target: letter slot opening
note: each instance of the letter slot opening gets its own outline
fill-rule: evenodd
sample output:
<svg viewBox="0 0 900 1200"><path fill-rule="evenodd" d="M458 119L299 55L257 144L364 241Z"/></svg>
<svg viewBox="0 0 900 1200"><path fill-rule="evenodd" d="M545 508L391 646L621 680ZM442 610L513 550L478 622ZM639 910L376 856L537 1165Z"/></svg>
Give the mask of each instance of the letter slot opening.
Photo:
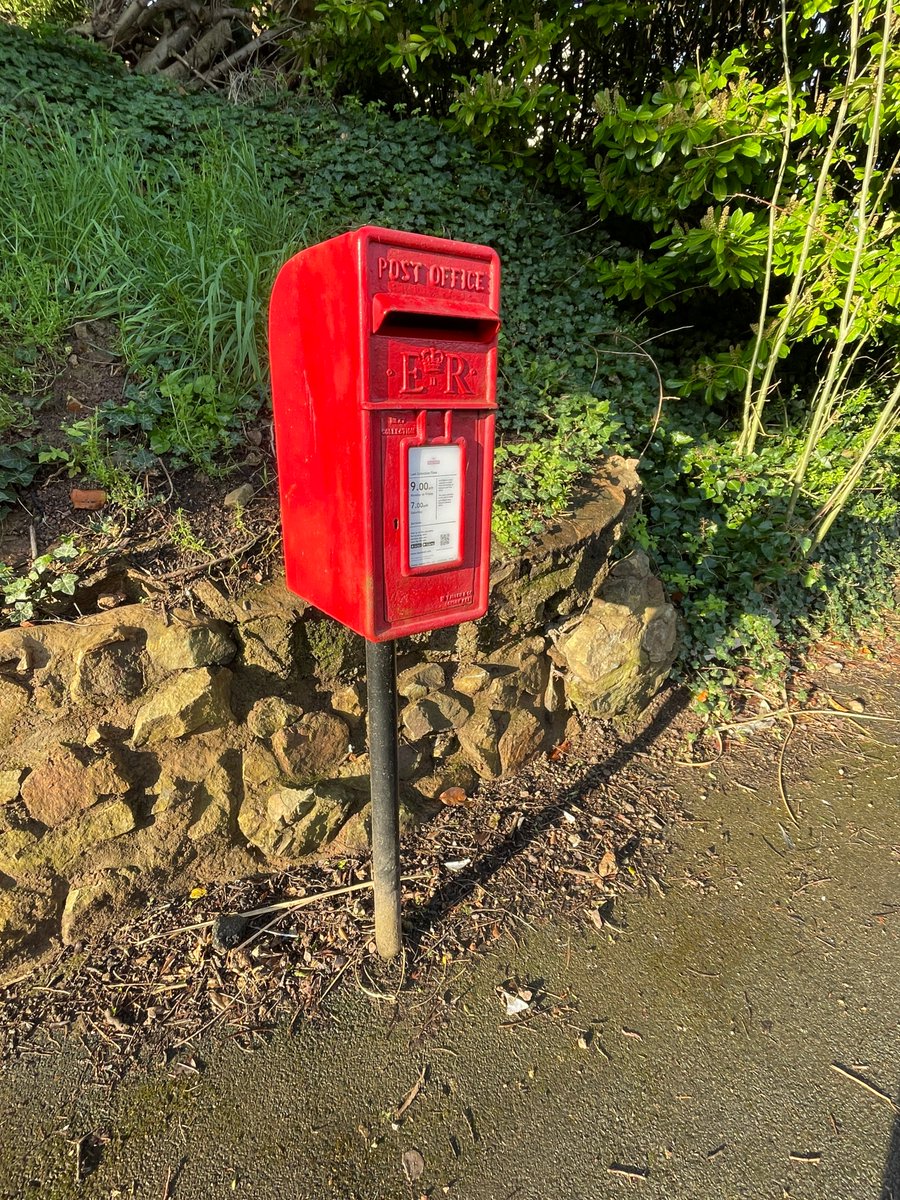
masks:
<svg viewBox="0 0 900 1200"><path fill-rule="evenodd" d="M424 334L444 339L486 343L496 337L500 324L497 314L486 306L448 303L429 309L423 309L421 300L380 294L373 297L373 332L383 335L420 337Z"/></svg>

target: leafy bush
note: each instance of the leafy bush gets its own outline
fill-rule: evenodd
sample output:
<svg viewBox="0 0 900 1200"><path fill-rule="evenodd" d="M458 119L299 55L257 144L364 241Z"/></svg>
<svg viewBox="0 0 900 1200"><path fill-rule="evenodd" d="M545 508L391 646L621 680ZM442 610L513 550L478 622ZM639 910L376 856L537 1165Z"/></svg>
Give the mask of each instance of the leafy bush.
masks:
<svg viewBox="0 0 900 1200"><path fill-rule="evenodd" d="M861 491L817 551L785 523L790 471L802 444L794 400L784 399L784 428L751 459L738 456L732 429L708 404L667 398L656 421L659 392L637 322L626 321L604 296L594 263L621 261L621 249L597 228L585 230L583 212L516 175L485 164L465 139L449 135L430 123L353 104L319 106L275 96L255 107L231 107L208 95L181 96L164 82L131 76L96 48L52 38L39 43L0 25L0 50L9 66L0 81L0 206L9 216L0 234L1 295L0 349L14 377L20 362L54 346L74 319L115 316L133 376L123 403L101 406L89 423L73 423L67 461L121 485L121 472L147 466L158 453L179 465L224 464L242 423L266 398L263 316L277 264L305 244L368 222L493 244L503 264L499 439L496 476L497 532L515 545L565 506L607 450L639 456L647 495L633 537L648 549L685 618L682 670L701 680L706 706L716 706L743 670L775 685L789 638L802 647L828 624L846 631L870 620L891 601L900 526L896 496L900 439L888 438ZM843 455L864 442L877 398L860 393L818 445L805 482L812 496L823 495L842 477ZM711 400L720 401L745 371L739 352L711 348L698 375ZM666 375L681 374L698 341L674 343L659 364ZM702 231L714 259L721 212ZM7 465L25 480L34 463L19 456ZM721 287L727 286L731 259L724 253Z"/></svg>
<svg viewBox="0 0 900 1200"><path fill-rule="evenodd" d="M353 94L367 99L385 98L448 123L451 128L469 133L501 161L547 171L554 178L577 183L588 160L595 117L594 97L605 86L638 96L676 63L708 58L715 48L723 54L745 42L764 41L779 5L762 0L734 12L726 6L685 6L681 0L590 0L500 0L472 0L462 5L406 0L323 0L315 6L318 20L287 50L339 95Z"/></svg>
<svg viewBox="0 0 900 1200"><path fill-rule="evenodd" d="M72 25L85 16L90 6L81 0L0 0L0 21L7 21L27 29L39 30L48 27Z"/></svg>
<svg viewBox="0 0 900 1200"><path fill-rule="evenodd" d="M756 689L777 697L784 685L786 655L800 655L827 632L850 641L881 620L882 612L898 607L897 577L900 570L900 492L894 483L900 466L900 437L895 436L886 448L881 480L872 478L873 487L860 492L837 519L827 541L818 547L784 527L790 489L790 471L801 443L801 431L789 430L749 460L738 453L733 434L712 430L705 409L685 404L670 407L642 462L641 473L647 492L642 514L628 535L654 557L665 586L683 614L685 628L678 673L703 697L701 708L722 711L735 684L751 678ZM816 468L826 476L838 470L845 443L836 430L831 454L822 454Z"/></svg>
<svg viewBox="0 0 900 1200"><path fill-rule="evenodd" d="M35 558L24 575L16 575L6 564L0 563L0 608L11 623L19 623L52 613L57 609L60 599L73 595L78 582L78 574L66 568L66 564L79 557L80 551L68 540L61 543L48 552Z"/></svg>

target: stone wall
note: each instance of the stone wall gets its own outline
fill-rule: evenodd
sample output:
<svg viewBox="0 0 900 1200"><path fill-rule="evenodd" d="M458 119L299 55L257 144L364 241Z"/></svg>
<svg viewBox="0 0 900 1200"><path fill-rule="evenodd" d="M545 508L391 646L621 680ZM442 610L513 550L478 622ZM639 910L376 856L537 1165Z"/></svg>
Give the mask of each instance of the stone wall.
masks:
<svg viewBox="0 0 900 1200"><path fill-rule="evenodd" d="M0 632L0 972L10 973L22 956L57 936L70 943L103 926L127 908L213 880L286 866L328 848L345 852L365 849L368 789L365 719L364 642L274 583L231 598L205 579L192 587L190 608L169 610L149 600L80 619ZM633 555L609 570L609 557L639 498L633 463L614 458L588 500L525 555L493 562L490 611L482 621L407 639L398 646L403 816L409 823L437 810L443 790L509 774L562 738L573 709L610 716L640 709L665 676L675 649L675 618L643 556Z"/></svg>

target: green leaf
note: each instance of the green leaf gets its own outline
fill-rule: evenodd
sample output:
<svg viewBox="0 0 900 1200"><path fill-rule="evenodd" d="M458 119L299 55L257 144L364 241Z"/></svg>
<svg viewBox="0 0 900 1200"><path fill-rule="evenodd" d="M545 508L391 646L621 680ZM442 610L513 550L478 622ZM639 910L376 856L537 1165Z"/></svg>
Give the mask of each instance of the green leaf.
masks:
<svg viewBox="0 0 900 1200"><path fill-rule="evenodd" d="M73 573L64 573L53 580L50 585L50 590L55 593L67 595L73 595L78 583L78 576Z"/></svg>

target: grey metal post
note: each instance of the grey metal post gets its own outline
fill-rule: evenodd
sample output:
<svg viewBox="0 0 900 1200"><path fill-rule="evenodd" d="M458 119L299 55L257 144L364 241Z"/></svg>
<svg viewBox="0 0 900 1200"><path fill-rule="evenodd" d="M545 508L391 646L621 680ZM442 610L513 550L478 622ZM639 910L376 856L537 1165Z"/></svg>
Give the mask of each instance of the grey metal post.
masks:
<svg viewBox="0 0 900 1200"><path fill-rule="evenodd" d="M399 828L398 736L397 725L396 650L394 641L375 643L366 641L366 656L371 799L371 841L375 915L375 936L377 951L382 958L391 959L399 953L401 946Z"/></svg>

